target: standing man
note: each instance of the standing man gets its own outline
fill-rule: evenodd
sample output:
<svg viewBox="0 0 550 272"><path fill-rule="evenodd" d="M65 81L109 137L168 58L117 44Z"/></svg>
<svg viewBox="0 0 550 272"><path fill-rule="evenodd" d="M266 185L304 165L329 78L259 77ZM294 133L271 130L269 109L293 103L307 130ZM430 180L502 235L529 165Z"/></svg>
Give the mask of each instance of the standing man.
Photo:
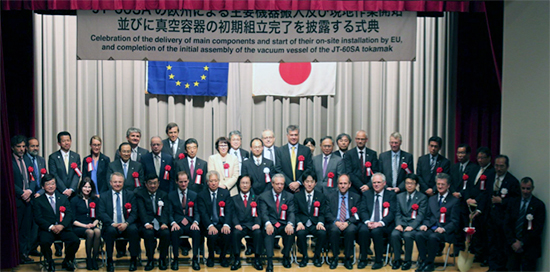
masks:
<svg viewBox="0 0 550 272"><path fill-rule="evenodd" d="M345 172L349 174L352 184L351 190L356 193L361 193L370 189L371 185L370 181L373 174L379 171L377 152L366 147L368 140L368 136L364 130L360 130L355 135L356 148L349 150L344 157ZM370 164L370 167L367 167L366 164Z"/></svg>
<svg viewBox="0 0 550 272"><path fill-rule="evenodd" d="M253 138L250 145L252 155L250 159L243 162L241 176L249 176L251 180L252 184L252 190L257 196L266 191L271 190L271 183L272 177L275 173L275 167L272 161L264 157L263 154L264 148L262 140L258 138Z"/></svg>
<svg viewBox="0 0 550 272"><path fill-rule="evenodd" d="M174 188L174 173L178 173L173 170L173 158L167 153L161 152L163 149L163 142L159 136L153 136L150 141L151 148L151 152L143 155L141 161L143 168L144 175L147 176L154 174L157 176L160 184L158 189L167 193L171 192Z"/></svg>
<svg viewBox="0 0 550 272"><path fill-rule="evenodd" d="M338 148L338 150L334 151L334 154L338 155L339 157L343 158L345 153L348 151L349 144L351 143L351 137L350 135L345 133L342 133L338 135L336 140Z"/></svg>
<svg viewBox="0 0 550 272"><path fill-rule="evenodd" d="M239 161L239 173L241 173L242 169L242 165L249 157L249 152L241 148L242 142L242 135L240 131L236 130L229 132L229 136L230 148L229 153L237 157Z"/></svg>
<svg viewBox="0 0 550 272"><path fill-rule="evenodd" d="M400 149L402 144L402 136L398 131L391 134L389 143L390 145L390 150L385 152L381 153L379 158L380 162L380 170L389 180L388 188L386 189L399 193L405 191L405 183L404 185L405 176L409 173L414 173L413 156L409 153Z"/></svg>
<svg viewBox="0 0 550 272"><path fill-rule="evenodd" d="M317 186L319 187L320 191L327 195L329 191L337 191L337 181L339 176L345 172L344 162L341 157L334 153L333 152L334 143L331 136L326 136L321 139L321 146L322 154L317 155L313 157L313 166L317 177L320 181ZM329 182L329 176L331 176L331 182Z"/></svg>
<svg viewBox="0 0 550 272"><path fill-rule="evenodd" d="M43 194L44 192L41 185L41 178L43 174L47 173L46 164L46 160L42 157L38 155L40 145L38 139L34 137L31 137L26 140L27 152L25 158L28 165L33 167L33 171L32 175L36 183L35 189L33 192L33 197L36 198ZM32 219L29 245L30 250L29 255L34 256L40 256L39 252L37 251L38 243L38 226ZM32 183L32 177L31 180Z"/></svg>
<svg viewBox="0 0 550 272"><path fill-rule="evenodd" d="M66 131L62 131L57 134L57 141L61 149L51 154L48 159L48 168L54 176L57 183L57 190L70 198L76 192L80 178L78 172L81 171L81 162L80 155L70 150L72 141L70 133Z"/></svg>
<svg viewBox="0 0 550 272"><path fill-rule="evenodd" d="M282 251L283 255L283 267L290 268L291 264L290 251L294 242L295 211L294 204L294 195L284 190L285 184L285 179L284 175L279 173L273 176L272 189L261 194L259 200L259 209L262 223L264 226L264 243L267 259L267 263L266 272L273 272L273 262L275 235L281 235L284 247ZM307 152L311 154L310 148L307 148Z"/></svg>
<svg viewBox="0 0 550 272"><path fill-rule="evenodd" d="M457 159L457 163L453 164L450 171L451 179L451 187L450 189L452 193L456 198L460 198L462 196L463 192L467 185L464 181L464 174L471 178L477 174L478 165L474 162L470 161L471 147L467 144L463 143L458 146L456 154Z"/></svg>
<svg viewBox="0 0 550 272"><path fill-rule="evenodd" d="M262 132L262 139L264 146L264 151L263 153L264 157L270 160L275 164L276 164L276 159L275 155L278 148L274 145L275 141L275 136L273 131L268 129L267 129Z"/></svg>
<svg viewBox="0 0 550 272"><path fill-rule="evenodd" d="M439 152L442 146L442 139L437 136L433 136L428 139L429 147L429 153L419 157L417 165L417 174L420 178L420 191L425 193L426 195L431 196L437 192L435 178L438 171L443 173L450 174L450 161L446 158L439 154Z"/></svg>
<svg viewBox="0 0 550 272"><path fill-rule="evenodd" d="M299 141L299 127L295 125L289 125L286 130L287 134L288 144L277 149L276 154L276 161L275 168L278 173L282 173L285 178L285 182L286 186L290 192L294 193L298 191L303 181L303 172L313 167L312 164L312 155L311 150L307 147L298 143Z"/></svg>
<svg viewBox="0 0 550 272"><path fill-rule="evenodd" d="M170 155L173 159L177 159L180 154L185 154L185 148L184 141L179 138L179 126L175 123L172 122L167 124L166 129L166 133L169 137L161 141L163 145L162 152Z"/></svg>
<svg viewBox="0 0 550 272"><path fill-rule="evenodd" d="M144 186L143 181L144 174L143 173L143 169L141 163L134 161L130 159L132 153L131 146L128 142L124 142L119 145L118 151L119 157L109 164L109 168L107 172L109 178L114 172L122 173L124 178L124 189L128 190L133 191L139 187Z"/></svg>
<svg viewBox="0 0 550 272"><path fill-rule="evenodd" d="M189 173L189 184L188 188L198 194L206 187L206 177L205 177L208 172L207 162L197 157L198 149L199 146L197 140L193 138L190 138L185 141L185 148L188 156L182 155L178 155L178 157L174 163L175 173L182 171Z"/></svg>
<svg viewBox="0 0 550 272"><path fill-rule="evenodd" d="M131 127L127 130L126 134L126 138L131 147L131 154L130 159L133 161L140 162L142 156L148 153L149 152L145 149L138 146L141 138L141 131L139 128ZM116 152L114 161L115 161L120 158L120 156L119 152Z"/></svg>

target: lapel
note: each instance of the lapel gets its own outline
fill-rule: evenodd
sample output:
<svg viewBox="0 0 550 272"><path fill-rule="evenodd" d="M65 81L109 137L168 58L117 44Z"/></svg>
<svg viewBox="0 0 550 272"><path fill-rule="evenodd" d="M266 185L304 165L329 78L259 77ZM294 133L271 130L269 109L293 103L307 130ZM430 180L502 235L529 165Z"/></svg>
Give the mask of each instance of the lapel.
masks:
<svg viewBox="0 0 550 272"><path fill-rule="evenodd" d="M107 212L111 219L115 219L112 217L114 216L113 211L113 207L114 205L112 195L113 190L109 190L109 196L106 201L107 207Z"/></svg>
<svg viewBox="0 0 550 272"><path fill-rule="evenodd" d="M406 214L409 210L411 208L406 206L408 194L406 191L399 195L398 194L398 199L402 208L401 210L405 212ZM416 195L415 193L415 198L412 200L416 199ZM401 196L402 195L404 196Z"/></svg>
<svg viewBox="0 0 550 272"><path fill-rule="evenodd" d="M354 207L359 208L357 207L356 206L356 201L357 201L353 195L352 197L351 191L350 193L348 189L349 194L348 192L349 201L348 199L348 206L350 207L347 207L348 210L351 216L351 208Z"/></svg>

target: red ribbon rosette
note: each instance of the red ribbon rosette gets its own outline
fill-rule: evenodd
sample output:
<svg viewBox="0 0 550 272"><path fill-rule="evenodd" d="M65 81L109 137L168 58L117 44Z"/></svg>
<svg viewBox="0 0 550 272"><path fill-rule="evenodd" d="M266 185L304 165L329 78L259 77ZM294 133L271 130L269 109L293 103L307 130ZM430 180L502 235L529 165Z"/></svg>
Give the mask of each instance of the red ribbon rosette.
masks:
<svg viewBox="0 0 550 272"><path fill-rule="evenodd" d="M59 209L60 214L60 218L59 222L61 223L65 215L66 209L64 206L60 206Z"/></svg>
<svg viewBox="0 0 550 272"><path fill-rule="evenodd" d="M124 206L126 210L126 218L128 218L131 211L132 206L131 203L126 203Z"/></svg>
<svg viewBox="0 0 550 272"><path fill-rule="evenodd" d="M138 172L134 172L133 171L132 176L134 179L136 189L137 187L141 187L141 184L139 178L139 174Z"/></svg>
<svg viewBox="0 0 550 272"><path fill-rule="evenodd" d="M470 177L466 174L463 174L462 178L463 180L463 190L465 190L467 185L467 181L469 178Z"/></svg>
<svg viewBox="0 0 550 272"><path fill-rule="evenodd" d="M335 177L335 175L333 172L329 172L327 175L328 179L327 183L327 187L331 188L335 187L334 186L333 178Z"/></svg>
<svg viewBox="0 0 550 272"><path fill-rule="evenodd" d="M77 163L73 162L74 163L71 163L70 167L76 172L79 177L83 176L82 175L82 174L79 168L78 167Z"/></svg>
<svg viewBox="0 0 550 272"><path fill-rule="evenodd" d="M93 165L92 161L93 161L92 157L87 157L86 160L88 172L94 171L93 170Z"/></svg>
<svg viewBox="0 0 550 272"><path fill-rule="evenodd" d="M95 219L96 217L95 209L96 207L96 203L94 202L90 202L89 206L90 210L90 218Z"/></svg>
<svg viewBox="0 0 550 272"><path fill-rule="evenodd" d="M34 174L33 176L34 170L35 169L31 166L30 165L27 169L29 173L30 179L31 181L35 181Z"/></svg>
<svg viewBox="0 0 550 272"><path fill-rule="evenodd" d="M304 165L305 157L303 155L299 155L298 158L298 170L303 171L304 169Z"/></svg>
<svg viewBox="0 0 550 272"><path fill-rule="evenodd" d="M284 205L281 205L281 212L280 219L282 220L286 220L286 214L288 207L286 204L282 204Z"/></svg>
<svg viewBox="0 0 550 272"><path fill-rule="evenodd" d="M224 166L224 174L227 179L229 176L229 169L230 165L228 163L224 163L223 168Z"/></svg>
<svg viewBox="0 0 550 272"><path fill-rule="evenodd" d="M40 171L41 175L41 179L47 172L48 171L44 168L43 167Z"/></svg>
<svg viewBox="0 0 550 272"><path fill-rule="evenodd" d="M179 161L180 160L185 158L185 155L182 153L181 152L178 156Z"/></svg>
<svg viewBox="0 0 550 272"><path fill-rule="evenodd" d="M319 213L320 202L319 201L315 201L313 204L314 208L313 216L318 217Z"/></svg>
<svg viewBox="0 0 550 272"><path fill-rule="evenodd" d="M483 174L480 177L480 190L484 190L486 189L485 186L486 188L485 184L487 179L487 176Z"/></svg>
<svg viewBox="0 0 550 272"><path fill-rule="evenodd" d="M406 171L407 174L411 174L413 172L408 168L408 164L404 162L401 164L401 168Z"/></svg>
<svg viewBox="0 0 550 272"><path fill-rule="evenodd" d="M194 202L193 201L189 201L187 205L188 207L188 216L193 217Z"/></svg>
<svg viewBox="0 0 550 272"><path fill-rule="evenodd" d="M442 173L443 172L443 168L442 167L438 167L436 170L436 173Z"/></svg>
<svg viewBox="0 0 550 272"><path fill-rule="evenodd" d="M201 183L201 179L203 172L203 170L201 169L197 169L196 172L197 175L195 179L195 184L196 184L200 185Z"/></svg>
<svg viewBox="0 0 550 272"><path fill-rule="evenodd" d="M445 215L447 211L446 207L441 207L440 210L440 218L439 222L441 223L445 223L446 221Z"/></svg>
<svg viewBox="0 0 550 272"><path fill-rule="evenodd" d="M357 212L359 210L355 207L352 207L350 210L352 214L352 216L354 216L356 220L360 220L359 219Z"/></svg>
<svg viewBox="0 0 550 272"><path fill-rule="evenodd" d="M165 171L163 179L168 180L170 179L169 172L171 170L171 166L170 165L166 165L165 167Z"/></svg>
<svg viewBox="0 0 550 272"><path fill-rule="evenodd" d="M366 175L370 177L372 174L372 168L371 170L372 163L370 161L366 161L368 162L365 162L366 171Z"/></svg>
<svg viewBox="0 0 550 272"><path fill-rule="evenodd" d="M468 227L464 228L464 230L465 231L467 235L472 235L476 232L474 227Z"/></svg>
<svg viewBox="0 0 550 272"><path fill-rule="evenodd" d="M258 216L257 213L257 203L254 201L253 200L250 204L251 208L252 217L256 217Z"/></svg>
<svg viewBox="0 0 550 272"><path fill-rule="evenodd" d="M383 211L383 217L386 217L389 213L389 209L390 205L389 202L384 202L383 205L384 210Z"/></svg>
<svg viewBox="0 0 550 272"><path fill-rule="evenodd" d="M220 212L219 216L221 217L225 216L224 211L224 210L226 203L223 201L219 201L218 206L219 204Z"/></svg>
<svg viewBox="0 0 550 272"><path fill-rule="evenodd" d="M416 204L412 204L411 209L412 207L413 211L411 215L412 220L413 219L416 219L418 208L419 210L419 205L415 203Z"/></svg>

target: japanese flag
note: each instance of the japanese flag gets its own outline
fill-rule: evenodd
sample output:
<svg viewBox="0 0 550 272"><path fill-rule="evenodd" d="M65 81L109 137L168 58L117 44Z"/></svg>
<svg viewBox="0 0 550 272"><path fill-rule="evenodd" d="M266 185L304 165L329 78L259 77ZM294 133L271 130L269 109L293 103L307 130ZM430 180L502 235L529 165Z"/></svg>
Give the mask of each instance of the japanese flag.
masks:
<svg viewBox="0 0 550 272"><path fill-rule="evenodd" d="M335 95L336 63L331 62L328 63L255 63L253 67L253 94L257 96L276 96L293 97L308 96Z"/></svg>

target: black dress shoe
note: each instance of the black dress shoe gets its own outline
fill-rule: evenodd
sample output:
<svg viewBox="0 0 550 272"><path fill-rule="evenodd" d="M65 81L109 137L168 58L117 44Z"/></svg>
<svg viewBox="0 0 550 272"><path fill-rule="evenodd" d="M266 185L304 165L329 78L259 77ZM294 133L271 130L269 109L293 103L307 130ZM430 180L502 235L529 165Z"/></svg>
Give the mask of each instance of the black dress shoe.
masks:
<svg viewBox="0 0 550 272"><path fill-rule="evenodd" d="M336 257L334 257L330 264L329 268L332 269L336 269L338 265L338 258Z"/></svg>
<svg viewBox="0 0 550 272"><path fill-rule="evenodd" d="M308 258L307 257L303 257L299 264L299 267L303 267L307 266L308 262Z"/></svg>
<svg viewBox="0 0 550 272"><path fill-rule="evenodd" d="M192 264L192 269L195 270L200 270L200 267L199 260L196 256L194 259L193 257Z"/></svg>
<svg viewBox="0 0 550 272"><path fill-rule="evenodd" d="M43 255L38 251L39 250L34 249L29 252L29 256L34 256L39 257Z"/></svg>
<svg viewBox="0 0 550 272"><path fill-rule="evenodd" d="M214 265L214 259L213 257L209 257L207 260L207 267L213 267Z"/></svg>
<svg viewBox="0 0 550 272"><path fill-rule="evenodd" d="M124 251L118 251L116 255L116 258L121 258L125 256L126 256L126 252Z"/></svg>
<svg viewBox="0 0 550 272"><path fill-rule="evenodd" d="M383 267L383 263L381 262L376 262L372 265L371 269L374 270L381 269Z"/></svg>
<svg viewBox="0 0 550 272"><path fill-rule="evenodd" d="M344 261L344 267L349 270L352 270L353 268L353 261L350 259L348 259Z"/></svg>
<svg viewBox="0 0 550 272"><path fill-rule="evenodd" d="M245 255L249 255L253 254L252 248L248 247L247 248L245 252Z"/></svg>
<svg viewBox="0 0 550 272"><path fill-rule="evenodd" d="M69 260L70 261L63 261L62 266L62 268L68 271L74 271L75 267L73 261Z"/></svg>
<svg viewBox="0 0 550 272"><path fill-rule="evenodd" d="M129 271L136 271L137 269L137 258L136 260L135 258L130 261Z"/></svg>
<svg viewBox="0 0 550 272"><path fill-rule="evenodd" d="M99 270L99 266L97 262L97 259L96 258L92 258L92 262L93 270Z"/></svg>
<svg viewBox="0 0 550 272"><path fill-rule="evenodd" d="M179 268L179 261L177 259L173 259L175 260L172 260L171 265L171 270L177 271Z"/></svg>
<svg viewBox="0 0 550 272"><path fill-rule="evenodd" d="M241 268L241 261L239 260L235 260L232 266L231 265L231 270L237 270Z"/></svg>
<svg viewBox="0 0 550 272"><path fill-rule="evenodd" d="M419 262L418 266L415 271L416 272L422 272L424 269L426 265L426 263L424 262Z"/></svg>
<svg viewBox="0 0 550 272"><path fill-rule="evenodd" d="M402 263L401 260L397 260L393 262L392 266L392 270L396 270L400 268L401 268Z"/></svg>
<svg viewBox="0 0 550 272"><path fill-rule="evenodd" d="M263 270L263 266L259 258L255 258L253 265L253 267L257 270Z"/></svg>
<svg viewBox="0 0 550 272"><path fill-rule="evenodd" d="M48 272L52 272L55 271L55 265L53 261L54 260L49 260L51 261L47 261L47 270Z"/></svg>
<svg viewBox="0 0 550 272"><path fill-rule="evenodd" d="M402 266L401 269L404 270L409 270L411 268L412 264L412 262L410 261L405 261Z"/></svg>
<svg viewBox="0 0 550 272"><path fill-rule="evenodd" d="M266 272L273 272L273 265L272 261L268 261L266 268Z"/></svg>
<svg viewBox="0 0 550 272"><path fill-rule="evenodd" d="M435 267L433 263L429 263L431 264L427 264L424 268L423 271L428 272L434 271L435 269Z"/></svg>
<svg viewBox="0 0 550 272"><path fill-rule="evenodd" d="M283 259L282 263L284 268L291 268L291 265L290 258L286 256L284 256Z"/></svg>
<svg viewBox="0 0 550 272"><path fill-rule="evenodd" d="M145 271L149 271L153 270L154 266L154 260L148 260L147 263L144 268Z"/></svg>
<svg viewBox="0 0 550 272"><path fill-rule="evenodd" d="M20 258L20 264L28 264L33 262L33 259L32 259L25 255L21 255Z"/></svg>
<svg viewBox="0 0 550 272"><path fill-rule="evenodd" d="M91 258L86 258L86 269L89 270L93 270L93 266Z"/></svg>
<svg viewBox="0 0 550 272"><path fill-rule="evenodd" d="M323 263L321 258L319 257L314 257L313 262L314 266L317 267L321 267Z"/></svg>
<svg viewBox="0 0 550 272"><path fill-rule="evenodd" d="M163 258L159 259L159 266L158 264L159 270L167 270L168 267L167 264L166 258Z"/></svg>
<svg viewBox="0 0 550 272"><path fill-rule="evenodd" d="M108 261L107 264L106 268L107 272L114 272L114 265L112 261Z"/></svg>
<svg viewBox="0 0 550 272"><path fill-rule="evenodd" d="M368 261L366 260L360 260L360 262L358 264L357 268L359 269L363 269L368 265Z"/></svg>
<svg viewBox="0 0 550 272"><path fill-rule="evenodd" d="M225 268L230 266L230 262L229 259L225 258L220 258L220 265Z"/></svg>

